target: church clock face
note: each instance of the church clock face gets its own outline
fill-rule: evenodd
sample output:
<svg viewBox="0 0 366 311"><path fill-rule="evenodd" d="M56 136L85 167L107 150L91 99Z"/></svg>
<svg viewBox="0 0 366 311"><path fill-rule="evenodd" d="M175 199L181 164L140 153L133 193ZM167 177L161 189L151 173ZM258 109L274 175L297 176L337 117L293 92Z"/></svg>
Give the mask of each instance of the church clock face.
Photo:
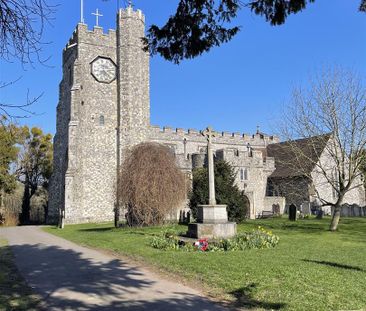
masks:
<svg viewBox="0 0 366 311"><path fill-rule="evenodd" d="M116 66L112 60L108 58L102 57L97 57L91 64L91 73L95 79L99 82L106 83L111 83L116 77Z"/></svg>

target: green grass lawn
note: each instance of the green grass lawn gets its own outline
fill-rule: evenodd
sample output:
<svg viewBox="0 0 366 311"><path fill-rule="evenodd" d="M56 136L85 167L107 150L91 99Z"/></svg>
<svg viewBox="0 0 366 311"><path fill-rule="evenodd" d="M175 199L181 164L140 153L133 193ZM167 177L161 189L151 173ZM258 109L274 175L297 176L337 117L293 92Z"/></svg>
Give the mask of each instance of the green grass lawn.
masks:
<svg viewBox="0 0 366 311"><path fill-rule="evenodd" d="M28 311L33 310L37 310L37 306L40 300L40 298L33 294L31 290L20 275L15 265L11 251L6 242L0 239L0 311L17 310L23 310Z"/></svg>
<svg viewBox="0 0 366 311"><path fill-rule="evenodd" d="M257 220L238 225L238 232L251 230L259 225L271 230L280 237L280 243L275 249L253 250L230 252L205 253L172 251L160 251L149 246L149 240L153 234L159 233L163 228L142 228L136 229L126 228L116 229L110 224L69 225L62 230L46 226L46 231L86 246L109 250L140 260L170 273L178 274L187 280L201 283L211 295L231 299L233 304L252 309L313 310L366 310L366 218L355 218L341 219L338 232L328 232L329 219L318 220L308 219L291 222L284 218L277 219ZM186 226L170 226L181 232L186 231Z"/></svg>

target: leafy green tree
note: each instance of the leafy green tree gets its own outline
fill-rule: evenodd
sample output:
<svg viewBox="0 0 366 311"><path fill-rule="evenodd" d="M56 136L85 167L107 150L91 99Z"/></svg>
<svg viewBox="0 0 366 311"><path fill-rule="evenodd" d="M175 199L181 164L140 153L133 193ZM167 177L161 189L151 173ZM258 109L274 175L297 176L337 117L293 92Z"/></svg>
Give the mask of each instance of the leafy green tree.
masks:
<svg viewBox="0 0 366 311"><path fill-rule="evenodd" d="M184 59L194 58L216 46L229 41L239 32L240 27L236 25L231 27L231 25L241 9L250 9L254 14L262 16L273 26L284 24L289 15L298 13L306 8L310 3L314 3L316 0L250 0L246 1L240 0L180 0L177 7L175 14L171 16L165 24L160 27L153 25L149 28L147 40L151 54L159 54L166 59L173 62L178 63ZM359 12L366 12L366 0L360 0Z"/></svg>
<svg viewBox="0 0 366 311"><path fill-rule="evenodd" d="M17 145L19 138L18 134L18 130L15 125L9 124L4 117L0 121L0 207L4 206L3 205L3 197L5 193L11 193L15 189L16 185L16 180L15 176L11 171L11 164L16 162L17 157L19 150Z"/></svg>
<svg viewBox="0 0 366 311"><path fill-rule="evenodd" d="M227 206L229 220L239 222L243 221L247 218L248 208L246 199L235 183L236 174L233 168L225 161L217 161L215 164L215 182L216 198L217 204L226 204ZM207 167L193 169L193 183L190 198L190 207L193 213L193 216L196 217L197 210L197 206L203 204L208 204L208 200L209 196L208 191L209 186L208 183L208 170Z"/></svg>
<svg viewBox="0 0 366 311"><path fill-rule="evenodd" d="M24 183L24 193L22 206L21 223L28 223L30 219L30 201L32 197L36 192L39 185L47 188L49 179L52 173L53 148L52 143L52 134L44 134L40 128L34 127L31 130L26 126L22 128L22 136L23 138L21 152L18 161L18 167L17 172L20 181Z"/></svg>

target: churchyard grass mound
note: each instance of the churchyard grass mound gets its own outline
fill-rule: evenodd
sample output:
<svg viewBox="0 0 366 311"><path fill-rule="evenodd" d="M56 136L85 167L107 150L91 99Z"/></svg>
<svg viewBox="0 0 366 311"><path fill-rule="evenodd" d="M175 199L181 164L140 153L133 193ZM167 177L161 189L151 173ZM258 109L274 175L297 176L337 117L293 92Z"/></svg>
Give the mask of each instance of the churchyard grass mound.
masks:
<svg viewBox="0 0 366 311"><path fill-rule="evenodd" d="M79 244L114 252L146 263L168 273L173 273L195 284L202 284L208 294L231 300L233 305L253 310L351 310L362 310L366 308L365 290L366 286L366 218L342 218L338 232L331 232L327 230L329 226L329 217L319 220L311 218L291 222L284 218L270 219L251 221L238 225L238 233L248 232L261 226L279 236L280 242L275 248L257 249L229 252L183 252L158 250L150 246L151 239L166 229L173 230L177 233L186 231L186 226L173 225L162 227L128 228L115 229L109 224L68 225L62 230L52 227L45 227L46 231L75 242Z"/></svg>
<svg viewBox="0 0 366 311"><path fill-rule="evenodd" d="M11 250L5 241L0 239L0 310L16 310L33 311L38 310L37 306L40 302L40 297L36 296L27 285L17 270Z"/></svg>

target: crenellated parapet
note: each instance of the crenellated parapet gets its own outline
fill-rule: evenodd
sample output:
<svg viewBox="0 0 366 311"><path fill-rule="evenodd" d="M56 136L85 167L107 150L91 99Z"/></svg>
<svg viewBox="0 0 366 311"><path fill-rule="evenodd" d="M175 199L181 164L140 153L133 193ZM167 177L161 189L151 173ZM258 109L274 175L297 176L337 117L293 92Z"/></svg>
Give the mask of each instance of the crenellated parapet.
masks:
<svg viewBox="0 0 366 311"><path fill-rule="evenodd" d="M116 46L116 30L110 29L105 33L102 27L98 26L94 26L92 30L89 30L87 24L79 23L75 29L71 37L64 48L64 52L71 47L79 42L87 43L91 44L100 45L111 45Z"/></svg>
<svg viewBox="0 0 366 311"><path fill-rule="evenodd" d="M83 45L84 46L83 50L85 51L89 49L93 50L97 47L101 48L106 47L115 49L117 45L116 31L110 28L107 33L104 33L102 27L95 26L92 30L88 30L88 25L86 24L79 23L76 27L65 47L62 54L64 69L66 68L77 59L80 53L81 47L79 46ZM65 71L64 74L65 77Z"/></svg>
<svg viewBox="0 0 366 311"><path fill-rule="evenodd" d="M63 51L63 63L65 64L73 53L77 53L79 44L84 44L96 46L100 46L111 47L116 48L116 41L117 43L116 34L116 30L110 29L105 33L102 27L94 26L92 30L89 30L87 24L79 23L76 27L71 37L68 41Z"/></svg>
<svg viewBox="0 0 366 311"><path fill-rule="evenodd" d="M267 170L275 170L275 162L274 158L264 156L266 154L260 150L244 151L239 151L232 148L228 148L226 149L220 149L216 150L215 155L215 160L223 160L228 162L234 167L259 167L263 168ZM192 165L193 168L201 167L207 164L207 155L204 151L200 153L195 153L191 155Z"/></svg>
<svg viewBox="0 0 366 311"><path fill-rule="evenodd" d="M227 132L216 132L213 139L214 143L221 144L232 144L236 145L239 144L241 145L250 143L248 144L255 146L266 146L266 145L279 142L279 138L275 136L268 135L262 134L258 134L250 135L250 134L234 132L235 133ZM159 127L161 126L150 126L150 135L151 139L156 140L175 140L179 141L183 139L195 141L205 141L204 137L201 130L194 129L190 129L186 130L181 128L173 128L169 126Z"/></svg>
<svg viewBox="0 0 366 311"><path fill-rule="evenodd" d="M274 158L268 157L263 149L258 150L252 149L254 150L241 151L230 148L226 149L221 149L216 151L216 158L220 160L224 160L229 162L232 166L237 167L249 167L251 166L264 167L267 169L275 169L274 162Z"/></svg>
<svg viewBox="0 0 366 311"><path fill-rule="evenodd" d="M125 18L131 18L139 20L143 23L145 24L145 16L142 12L142 11L138 9L135 12L132 7L128 7L125 9L121 9L119 10L119 14L120 18L124 19Z"/></svg>

